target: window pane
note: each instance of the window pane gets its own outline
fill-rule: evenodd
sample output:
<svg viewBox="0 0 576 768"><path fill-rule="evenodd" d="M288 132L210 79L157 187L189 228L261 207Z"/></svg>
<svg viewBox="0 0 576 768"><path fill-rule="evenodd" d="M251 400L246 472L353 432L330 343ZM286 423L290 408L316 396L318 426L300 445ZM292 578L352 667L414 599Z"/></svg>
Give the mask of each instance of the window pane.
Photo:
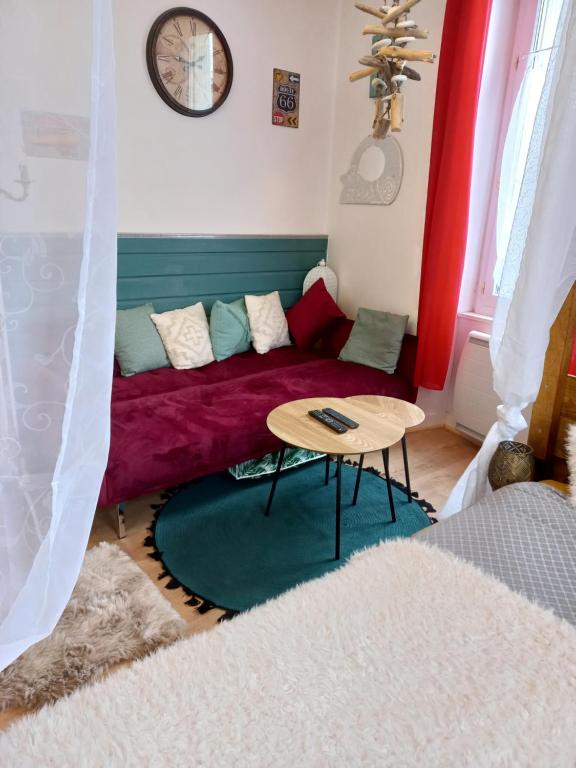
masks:
<svg viewBox="0 0 576 768"><path fill-rule="evenodd" d="M497 256L493 276L493 295L499 295L506 292L506 286L502 284L503 268L507 253L512 228L525 169L537 111L556 34L563 0L542 0L538 14L530 59L522 85L516 101L509 127L502 160L498 206L496 245Z"/></svg>

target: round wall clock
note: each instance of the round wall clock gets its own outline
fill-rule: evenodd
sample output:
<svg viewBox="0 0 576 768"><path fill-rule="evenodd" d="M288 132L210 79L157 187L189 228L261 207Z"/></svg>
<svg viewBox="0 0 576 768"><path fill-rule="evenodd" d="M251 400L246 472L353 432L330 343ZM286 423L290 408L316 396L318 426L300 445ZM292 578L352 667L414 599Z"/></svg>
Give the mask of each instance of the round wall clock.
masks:
<svg viewBox="0 0 576 768"><path fill-rule="evenodd" d="M232 84L233 68L231 53L225 38L216 24L203 13L186 7L178 7L166 11L157 18L150 30L147 42L146 53L148 70L154 86L161 97L171 108L185 115L196 117L208 115L220 107L227 97Z"/></svg>

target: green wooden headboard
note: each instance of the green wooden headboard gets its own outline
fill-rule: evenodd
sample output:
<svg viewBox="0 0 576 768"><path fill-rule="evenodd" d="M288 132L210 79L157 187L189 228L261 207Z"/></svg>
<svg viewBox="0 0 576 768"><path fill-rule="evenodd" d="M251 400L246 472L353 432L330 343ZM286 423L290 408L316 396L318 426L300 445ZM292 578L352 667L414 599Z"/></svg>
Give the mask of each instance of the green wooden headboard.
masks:
<svg viewBox="0 0 576 768"><path fill-rule="evenodd" d="M216 299L232 301L247 294L261 294L279 290L284 308L291 306L301 295L304 276L321 259L327 256L327 236L302 237L298 236L271 237L265 236L160 236L118 235L118 275L117 302L119 308L126 308L153 301L156 311L161 312L190 305L201 300L208 312Z"/></svg>

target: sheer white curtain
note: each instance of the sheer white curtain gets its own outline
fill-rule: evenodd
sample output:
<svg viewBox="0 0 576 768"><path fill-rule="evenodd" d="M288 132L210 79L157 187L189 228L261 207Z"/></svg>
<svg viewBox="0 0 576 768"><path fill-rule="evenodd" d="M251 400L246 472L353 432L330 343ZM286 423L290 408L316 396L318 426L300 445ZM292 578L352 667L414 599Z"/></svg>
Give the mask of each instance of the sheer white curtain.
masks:
<svg viewBox="0 0 576 768"><path fill-rule="evenodd" d="M116 242L114 65L110 0L0 0L0 228L0 668L4 668L28 647L51 632L70 596L82 562L108 452L115 303Z"/></svg>
<svg viewBox="0 0 576 768"><path fill-rule="evenodd" d="M516 436L527 424L522 412L536 399L541 381L550 329L576 277L576 211L574 199L574 180L576 176L576 0L564 0L557 32L544 77L542 91L536 112L521 187L516 190L506 174L507 158L519 148L519 134L527 128L518 105L510 127L504 159L499 215L501 221L512 204L511 230L501 270L500 291L494 317L490 348L494 372L494 388L501 400L497 421L490 430L477 456L460 479L440 515L443 519L466 507L491 491L487 478L488 464L499 442ZM527 77L520 91L517 104L522 104L529 81Z"/></svg>

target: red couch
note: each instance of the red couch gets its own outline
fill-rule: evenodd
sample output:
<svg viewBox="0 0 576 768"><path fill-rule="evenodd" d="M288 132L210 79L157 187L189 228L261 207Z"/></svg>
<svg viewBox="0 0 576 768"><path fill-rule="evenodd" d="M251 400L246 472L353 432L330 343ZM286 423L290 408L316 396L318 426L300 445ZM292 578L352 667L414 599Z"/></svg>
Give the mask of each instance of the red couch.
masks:
<svg viewBox="0 0 576 768"><path fill-rule="evenodd" d="M222 470L241 462L277 450L280 442L266 428L266 415L277 405L295 399L320 396L348 396L358 394L381 394L415 402L417 390L412 383L417 339L409 335L405 336L397 371L392 375L362 365L337 360L335 354L347 338L353 323L346 320L341 323L335 336L321 353L301 351L292 346L273 350L263 355L251 351L194 370L159 369L130 377L114 376L111 411L111 442L108 463L99 498L99 505L115 504Z"/></svg>

